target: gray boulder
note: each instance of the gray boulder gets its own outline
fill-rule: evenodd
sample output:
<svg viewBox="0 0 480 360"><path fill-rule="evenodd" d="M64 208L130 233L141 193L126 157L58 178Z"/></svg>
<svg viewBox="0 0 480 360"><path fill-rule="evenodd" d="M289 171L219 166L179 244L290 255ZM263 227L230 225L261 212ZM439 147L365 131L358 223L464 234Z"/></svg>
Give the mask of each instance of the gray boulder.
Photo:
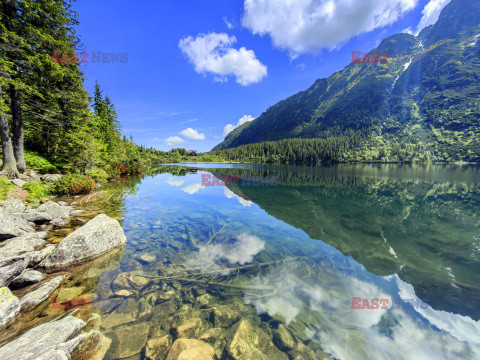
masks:
<svg viewBox="0 0 480 360"><path fill-rule="evenodd" d="M26 182L26 181L19 179L14 179L10 181L15 185L20 188L24 187L23 186Z"/></svg>
<svg viewBox="0 0 480 360"><path fill-rule="evenodd" d="M19 360L48 359L69 359L71 355L67 352L73 347L67 343L74 341L76 336L86 324L83 320L71 316L67 316L59 320L43 324L34 328L0 348L0 358L4 360L14 359Z"/></svg>
<svg viewBox="0 0 480 360"><path fill-rule="evenodd" d="M62 175L60 174L43 174L45 175L41 175L40 178L43 181L50 182L54 182L61 179Z"/></svg>
<svg viewBox="0 0 480 360"><path fill-rule="evenodd" d="M26 174L30 179L34 181L38 181L40 180L40 176L39 175L34 172L36 171L31 170L26 173Z"/></svg>
<svg viewBox="0 0 480 360"><path fill-rule="evenodd" d="M12 294L10 290L6 287L1 287L0 290L0 330L6 326L17 316L20 311L19 299Z"/></svg>
<svg viewBox="0 0 480 360"><path fill-rule="evenodd" d="M48 237L48 231L37 231L36 233L40 238L45 239Z"/></svg>
<svg viewBox="0 0 480 360"><path fill-rule="evenodd" d="M45 212L51 215L53 219L59 218L64 219L68 218L70 216L70 212L74 209L72 207L68 206L62 206L52 201L48 201L36 208L37 212Z"/></svg>
<svg viewBox="0 0 480 360"><path fill-rule="evenodd" d="M32 252L40 248L46 244L46 241L41 238L37 233L29 233L24 235L17 237L12 238L2 243L0 249L0 259L9 258L17 256L28 252Z"/></svg>
<svg viewBox="0 0 480 360"><path fill-rule="evenodd" d="M113 249L121 246L126 243L126 237L118 221L111 218L104 214L100 214L83 226L72 233L62 240L56 248L40 265L48 272L53 272L73 266L78 265L98 257L108 252Z"/></svg>
<svg viewBox="0 0 480 360"><path fill-rule="evenodd" d="M49 281L41 286L35 290L27 294L20 299L20 311L33 308L37 306L47 300L49 296L64 280L64 276L58 276Z"/></svg>
<svg viewBox="0 0 480 360"><path fill-rule="evenodd" d="M85 213L85 210L74 210L69 214L72 216L77 216L82 214Z"/></svg>
<svg viewBox="0 0 480 360"><path fill-rule="evenodd" d="M18 276L14 279L12 281L10 285L11 288L16 289L22 288L42 281L45 279L46 276L47 275L36 270L28 269L26 269Z"/></svg>
<svg viewBox="0 0 480 360"><path fill-rule="evenodd" d="M42 249L38 251L33 251L24 253L16 256L3 258L4 257L0 257L0 268L11 264L18 261L23 260L27 265L27 267L33 267L37 265L49 255L52 253L55 248L55 245L49 244Z"/></svg>
<svg viewBox="0 0 480 360"><path fill-rule="evenodd" d="M0 270L0 288L4 287L9 285L13 279L20 275L25 269L26 268L26 264L24 260L20 260L6 266L1 267Z"/></svg>
<svg viewBox="0 0 480 360"><path fill-rule="evenodd" d="M8 200L0 201L0 208L1 212L9 214L13 214L17 213L22 212L25 210L25 206L21 200L17 199L12 199Z"/></svg>
<svg viewBox="0 0 480 360"><path fill-rule="evenodd" d="M32 209L30 209L23 213L19 214L22 218L30 222L34 222L36 224L41 224L50 222L53 218L51 214L44 212Z"/></svg>
<svg viewBox="0 0 480 360"><path fill-rule="evenodd" d="M24 254L25 261L28 262L28 267L32 267L38 264L43 260L49 255L52 253L56 246L52 244L45 246L45 248L41 249L41 250Z"/></svg>
<svg viewBox="0 0 480 360"><path fill-rule="evenodd" d="M54 218L50 223L50 225L60 227L66 225L68 221L66 219L60 218Z"/></svg>
<svg viewBox="0 0 480 360"><path fill-rule="evenodd" d="M0 241L15 237L20 236L29 232L34 232L34 230L30 223L26 220L22 218L10 215L11 214L0 214Z"/></svg>

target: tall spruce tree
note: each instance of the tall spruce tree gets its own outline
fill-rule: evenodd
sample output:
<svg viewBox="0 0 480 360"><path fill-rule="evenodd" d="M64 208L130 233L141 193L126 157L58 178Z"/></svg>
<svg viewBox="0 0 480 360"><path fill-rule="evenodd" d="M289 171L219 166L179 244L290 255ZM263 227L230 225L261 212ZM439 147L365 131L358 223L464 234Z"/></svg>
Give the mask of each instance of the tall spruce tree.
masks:
<svg viewBox="0 0 480 360"><path fill-rule="evenodd" d="M74 130L76 123L83 121L88 114L88 97L83 88L83 76L73 54L78 42L74 27L77 23L77 16L71 9L70 1L58 0L6 0L2 1L0 47L1 56L0 65L0 72L4 81L4 96L9 95L10 112L4 112L7 117L11 116L11 126L2 126L8 132L12 131L13 147L18 169L21 173L26 169L23 151L25 138L29 147L50 157L67 155L61 150L65 148L65 133ZM69 55L60 58L67 62L59 63L52 61L52 52Z"/></svg>

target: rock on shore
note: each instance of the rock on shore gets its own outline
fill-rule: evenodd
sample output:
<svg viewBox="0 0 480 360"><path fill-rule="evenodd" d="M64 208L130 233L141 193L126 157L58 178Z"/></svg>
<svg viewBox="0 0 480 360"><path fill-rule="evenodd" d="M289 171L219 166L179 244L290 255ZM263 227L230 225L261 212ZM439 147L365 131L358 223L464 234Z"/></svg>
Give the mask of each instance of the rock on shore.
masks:
<svg viewBox="0 0 480 360"><path fill-rule="evenodd" d="M43 260L40 266L44 268L46 272L50 273L81 264L98 257L117 247L124 245L126 242L126 237L118 221L111 218L104 214L100 214L83 226L67 236L47 258Z"/></svg>
<svg viewBox="0 0 480 360"><path fill-rule="evenodd" d="M20 303L20 307L22 311L28 309L33 308L42 303L47 299L50 295L61 283L64 279L64 276L59 276L54 278L41 286L35 290L27 294L21 298Z"/></svg>
<svg viewBox="0 0 480 360"><path fill-rule="evenodd" d="M72 352L75 348L83 339L84 335L75 336L82 330L85 325L83 320L71 316L67 316L59 320L40 325L30 330L15 340L8 343L0 348L0 358L6 360L10 359L21 360L44 359L69 359Z"/></svg>
<svg viewBox="0 0 480 360"><path fill-rule="evenodd" d="M0 290L0 330L10 323L16 317L20 311L19 299L11 293L11 291L6 287L2 287Z"/></svg>

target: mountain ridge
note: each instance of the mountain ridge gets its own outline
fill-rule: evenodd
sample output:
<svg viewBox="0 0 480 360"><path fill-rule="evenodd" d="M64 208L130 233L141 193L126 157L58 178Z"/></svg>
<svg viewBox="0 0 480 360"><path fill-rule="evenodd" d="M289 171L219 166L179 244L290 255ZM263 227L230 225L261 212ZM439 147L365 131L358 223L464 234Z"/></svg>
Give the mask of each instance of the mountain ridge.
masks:
<svg viewBox="0 0 480 360"><path fill-rule="evenodd" d="M377 48L369 52L370 57L373 53L389 53L388 64L374 63L352 63L327 78L317 79L311 87L273 105L256 119L235 129L212 150L219 150L237 147L243 145L297 138L309 139L361 134L367 137L378 136L387 138L392 136L414 142L419 141L431 147L432 153L454 153L457 148L465 148L456 160L470 159L479 155L480 106L478 99L480 92L480 42L474 40L480 32L480 2L474 3L467 0L452 0L443 10L437 23L422 30L418 36L404 33L393 35L384 39Z"/></svg>

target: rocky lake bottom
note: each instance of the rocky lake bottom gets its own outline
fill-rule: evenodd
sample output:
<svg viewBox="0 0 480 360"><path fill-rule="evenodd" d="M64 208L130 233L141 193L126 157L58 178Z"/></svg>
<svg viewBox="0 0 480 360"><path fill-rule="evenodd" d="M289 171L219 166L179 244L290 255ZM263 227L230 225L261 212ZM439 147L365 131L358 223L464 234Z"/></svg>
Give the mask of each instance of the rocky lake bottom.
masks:
<svg viewBox="0 0 480 360"><path fill-rule="evenodd" d="M72 359L381 359L474 359L480 357L479 293L480 224L478 208L480 198L478 168L351 167L315 170L299 168L206 165L194 168L166 166L141 179L127 179L106 185L87 197L61 199L87 211L72 218L68 224L50 229L46 242L55 244L101 212L120 220L127 239L126 245L81 266L51 274L45 281L61 275L65 277L58 289L43 303L23 314L4 331L3 343L40 324L71 314L86 321L86 329L95 329L98 334L72 353ZM201 186L204 174L234 176L278 177L278 184L240 183L236 186ZM21 299L25 290L20 288L13 293ZM375 299L389 305L375 307Z"/></svg>

